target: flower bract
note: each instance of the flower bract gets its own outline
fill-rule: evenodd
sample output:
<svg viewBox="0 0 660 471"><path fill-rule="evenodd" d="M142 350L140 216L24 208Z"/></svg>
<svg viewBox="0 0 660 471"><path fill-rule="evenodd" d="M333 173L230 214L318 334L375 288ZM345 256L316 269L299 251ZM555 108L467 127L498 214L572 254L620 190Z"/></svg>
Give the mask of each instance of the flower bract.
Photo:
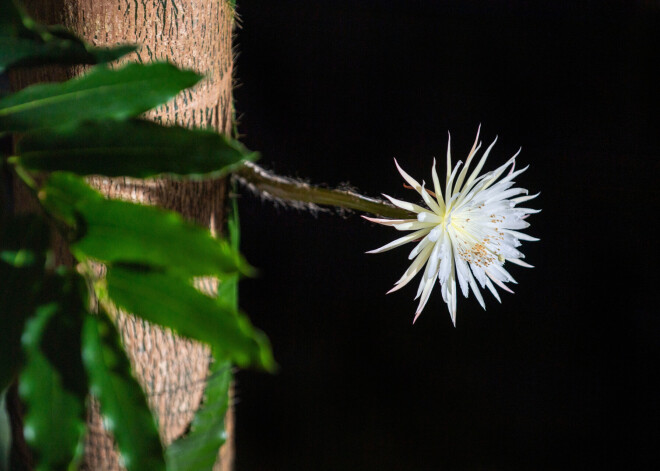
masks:
<svg viewBox="0 0 660 471"><path fill-rule="evenodd" d="M522 260L524 256L518 249L522 241L535 241L540 240L520 232L530 226L526 219L529 215L541 211L517 206L539 195L529 195L527 190L515 186L514 179L528 168L515 170L516 158L520 151L497 169L481 174L482 169L497 139L488 147L474 168L470 168L481 146L478 133L464 166L460 160L453 167L451 160L451 139L448 143L446 180L443 188L437 175L435 159L432 168L433 190L427 189L424 181L420 183L404 171L395 160L395 164L407 184L421 196L424 206L400 200L384 195L394 205L415 214L417 218L403 219L385 219L364 217L369 221L411 233L368 253L378 253L390 250L408 243L416 243L408 258L413 262L388 294L402 288L423 270L416 297L419 303L414 320L418 318L427 303L436 281L440 284L443 300L447 304L453 324L456 325L457 297L458 288L466 298L471 290L484 310L485 305L481 290L488 289L497 300L502 302L495 286L512 293L505 283L517 283L504 266L508 262L525 267L533 267Z"/></svg>

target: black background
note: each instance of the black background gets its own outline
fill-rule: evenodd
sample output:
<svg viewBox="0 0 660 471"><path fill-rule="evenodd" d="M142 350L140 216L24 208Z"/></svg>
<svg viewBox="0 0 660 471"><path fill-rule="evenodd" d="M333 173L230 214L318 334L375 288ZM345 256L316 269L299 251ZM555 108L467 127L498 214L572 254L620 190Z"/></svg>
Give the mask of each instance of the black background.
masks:
<svg viewBox="0 0 660 471"><path fill-rule="evenodd" d="M372 256L363 253L396 238L396 231L371 224L354 215L345 219L331 213L312 214L279 207L240 192L244 253L262 275L241 285L241 305L270 337L281 371L275 375L241 371L237 386L237 470L653 469L658 447L658 388L654 387L660 356L660 318L657 311L658 161L658 76L652 72L659 59L660 4L656 1L587 2L469 1L239 1L239 15L236 105L244 142L263 154L261 164L276 171L333 186L348 182L369 195L387 194L413 200L393 165L393 156L416 178L429 181L432 157L445 158L447 131L451 131L455 159L464 159L480 122L485 143L500 135L487 169L500 165L522 145L519 164L531 167L518 181L525 188L543 193L530 206L544 208L527 232L543 240L522 247L534 269L511 268L520 284L498 304L489 294L485 313L473 298L460 298L455 329L437 288L419 321L413 326L415 284L384 296L408 265L406 248Z"/></svg>

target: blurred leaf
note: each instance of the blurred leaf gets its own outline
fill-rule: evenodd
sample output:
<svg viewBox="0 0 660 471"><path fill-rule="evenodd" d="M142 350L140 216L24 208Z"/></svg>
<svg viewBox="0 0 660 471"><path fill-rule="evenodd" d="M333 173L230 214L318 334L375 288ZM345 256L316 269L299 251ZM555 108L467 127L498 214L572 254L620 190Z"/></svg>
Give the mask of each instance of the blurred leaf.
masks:
<svg viewBox="0 0 660 471"><path fill-rule="evenodd" d="M113 61L136 50L135 46L119 46L115 48L96 48L88 46L82 40L64 39L53 36L45 40L37 36L33 38L4 37L0 34L0 73L10 67L38 66L52 64L74 65L79 64L95 64Z"/></svg>
<svg viewBox="0 0 660 471"><path fill-rule="evenodd" d="M240 222L238 210L238 204L235 195L231 200L231 210L227 222L229 237L228 237L230 244L234 250L239 251L240 249ZM234 194L236 194L236 189L234 183Z"/></svg>
<svg viewBox="0 0 660 471"><path fill-rule="evenodd" d="M12 444L12 438L11 421L6 406L6 396L9 389L0 389L0 471L5 471L9 470L9 463Z"/></svg>
<svg viewBox="0 0 660 471"><path fill-rule="evenodd" d="M100 203L103 197L100 193L90 187L83 179L69 173L57 172L51 175L46 183L38 193L40 201L44 208L55 217L65 222L71 226L76 227L78 220L76 205L84 201L97 201Z"/></svg>
<svg viewBox="0 0 660 471"><path fill-rule="evenodd" d="M4 389L18 373L23 361L23 355L20 341L26 319L34 314L44 274L45 253L49 244L49 229L43 220L36 215L3 218L0 233L0 301L2 305L0 312L0 367L0 390Z"/></svg>
<svg viewBox="0 0 660 471"><path fill-rule="evenodd" d="M0 11L3 13L0 16L0 36L13 36L24 35L30 31L24 26L22 18L23 12L18 8L13 0L0 0Z"/></svg>
<svg viewBox="0 0 660 471"><path fill-rule="evenodd" d="M219 448L226 442L225 416L229 406L229 389L232 377L231 370L232 364L226 360L222 361L214 360L211 364L205 390L205 396L203 404L197 412L191 426L191 430L186 436L175 441L167 449L167 455L168 471L211 471L218 457Z"/></svg>
<svg viewBox="0 0 660 471"><path fill-rule="evenodd" d="M34 215L20 215L16 216L3 218L0 230L0 259L8 264L17 268L37 267L45 263L45 253L49 246L50 236L49 228L41 217Z"/></svg>
<svg viewBox="0 0 660 471"><path fill-rule="evenodd" d="M9 66L22 66L41 65L57 63L62 64L94 64L112 61L135 50L134 46L119 46L115 48L97 48L89 45L75 35L58 26L48 26L40 25L30 18L10 0L0 0L0 10L3 14L0 20L0 74Z"/></svg>
<svg viewBox="0 0 660 471"><path fill-rule="evenodd" d="M27 442L34 452L37 463L36 469L66 469L75 457L80 457L83 450L82 438L85 430L85 390L78 388L75 392L65 387L64 375L71 376L74 370L83 376L75 381L84 384L85 380L81 362L81 345L82 303L78 297L77 309L69 311L69 302L59 300L43 305L38 308L35 316L28 321L22 339L26 355L26 365L20 377L19 393L27 408L24 418L24 434ZM47 341L57 346L57 350L51 350L48 358L43 347ZM57 367L49 360L55 360Z"/></svg>
<svg viewBox="0 0 660 471"><path fill-rule="evenodd" d="M213 349L213 361L210 366L205 392L203 404L197 411L188 434L172 443L167 450L168 470L177 471L181 470L196 471L212 470L214 465L218 458L219 450L226 440L225 418L229 405L229 390L233 375L231 369L231 362L217 351ZM218 290L218 301L238 310L238 276L233 276L220 283ZM239 250L240 234L238 212L236 199L232 199L232 212L227 219L230 245L237 251Z"/></svg>
<svg viewBox="0 0 660 471"><path fill-rule="evenodd" d="M57 314L46 325L40 345L40 351L53 367L58 371L64 388L82 398L88 394L88 384L86 374L81 359L82 344L81 346L82 320L88 313L85 306L89 304L87 288L84 278L72 269L61 267L57 273L46 277L44 281L40 298L44 303L53 302L57 303Z"/></svg>
<svg viewBox="0 0 660 471"><path fill-rule="evenodd" d="M145 268L139 269L123 266L110 266L108 270L106 281L109 297L120 307L151 322L171 328L181 335L209 344L219 355L228 357L241 366L257 366L271 371L275 366L267 339L262 333L254 328L246 317L238 313L232 306L202 294L181 278Z"/></svg>
<svg viewBox="0 0 660 471"><path fill-rule="evenodd" d="M143 178L163 174L178 174L198 177L207 174L219 175L228 171L246 159L253 160L256 156L240 143L215 132L204 130L192 130L180 127L165 127L148 121L131 120L86 123L73 127L61 127L33 132L23 137L17 145L17 158L11 159L28 169L50 171L63 170L82 175L97 174L108 176L128 176Z"/></svg>
<svg viewBox="0 0 660 471"><path fill-rule="evenodd" d="M224 302L238 310L238 276L231 276L219 283L217 297L222 302ZM232 198L232 204L231 211L227 219L227 225L229 244L236 252L240 252L240 224L237 201L236 198Z"/></svg>
<svg viewBox="0 0 660 471"><path fill-rule="evenodd" d="M115 200L106 200L87 186L81 178L60 172L53 174L39 193L45 206L61 215L77 221L80 238L69 247L79 259L89 257L105 262L124 262L159 266L186 277L210 275L224 276L238 271L249 272L249 267L227 243L213 238L207 230L186 221L177 213L152 207Z"/></svg>
<svg viewBox="0 0 660 471"><path fill-rule="evenodd" d="M3 308L0 317L0 347L1 359L0 380L3 387L14 377L24 363L20 384L20 393L28 409L24 419L26 439L33 449L39 464L38 469L58 469L66 467L78 450L84 427L86 384L84 372L81 366L80 321L83 309L80 293L84 288L78 275L64 277L56 275L44 276L44 264L49 243L50 229L40 217L34 214L3 219L0 250L0 266Z"/></svg>
<svg viewBox="0 0 660 471"><path fill-rule="evenodd" d="M90 381L91 393L98 398L105 426L114 434L124 465L129 471L144 470L165 470L165 465L162 447L154 420L148 407L146 399L140 386L130 373L130 364L121 345L117 332L105 313L97 316L86 316L83 327L83 359Z"/></svg>
<svg viewBox="0 0 660 471"><path fill-rule="evenodd" d="M192 71L180 70L173 65L166 63L155 63L147 65L130 64L120 69L112 70L98 66L85 75L65 82L33 85L0 100L0 131L25 131L50 126L56 123L61 126L88 120L113 119L123 119L136 116L171 99L180 91L197 83L202 78Z"/></svg>

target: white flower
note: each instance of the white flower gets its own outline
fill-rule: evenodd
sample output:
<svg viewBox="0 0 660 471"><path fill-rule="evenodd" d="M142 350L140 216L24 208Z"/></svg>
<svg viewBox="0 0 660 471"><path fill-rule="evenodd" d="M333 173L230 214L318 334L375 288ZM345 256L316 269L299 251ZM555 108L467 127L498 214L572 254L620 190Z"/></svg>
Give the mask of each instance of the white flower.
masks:
<svg viewBox="0 0 660 471"><path fill-rule="evenodd" d="M532 199L539 195L528 196L528 191L522 188L514 188L514 179L528 168L515 171L515 159L520 151L499 168L478 176L497 139L490 145L469 175L468 168L481 145L478 132L473 146L460 173L461 160L452 168L449 138L447 153L447 176L443 193L437 174L434 161L432 169L433 192L425 188L425 182L419 183L404 171L395 160L395 164L406 182L422 196L427 208L384 195L396 206L417 214L417 219L380 219L364 217L369 221L393 227L398 230L413 232L369 253L380 253L410 242L418 242L408 257L414 261L388 294L405 286L425 267L416 298L420 298L414 321L418 318L429 298L436 279L441 286L442 297L448 307L454 326L456 322L457 284L466 298L471 288L481 307L486 308L479 287L488 289L497 300L501 301L494 284L507 291L512 292L504 283L517 283L504 267L506 261L525 267L533 267L521 260L525 257L517 248L521 245L520 240L531 241L540 240L518 231L529 227L526 217L541 210L518 208L518 204ZM508 169L508 174L500 178Z"/></svg>

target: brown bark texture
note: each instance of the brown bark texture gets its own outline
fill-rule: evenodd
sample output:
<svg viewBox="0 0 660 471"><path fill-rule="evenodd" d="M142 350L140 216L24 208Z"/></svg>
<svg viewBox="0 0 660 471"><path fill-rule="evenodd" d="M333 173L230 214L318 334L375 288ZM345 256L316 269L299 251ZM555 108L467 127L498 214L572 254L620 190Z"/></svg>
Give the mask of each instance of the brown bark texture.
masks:
<svg viewBox="0 0 660 471"><path fill-rule="evenodd" d="M138 44L141 49L121 61L147 62L167 60L182 68L191 69L205 76L204 80L191 89L186 90L174 100L146 114L147 118L165 124L177 124L190 127L211 127L222 133L232 132L232 30L234 22L233 11L227 0L23 0L28 12L44 24L62 24L98 47L128 43ZM167 445L185 433L202 399L210 356L207 348L130 315L118 314L117 325L137 377L147 393L150 405L159 424L163 443ZM90 177L89 182L109 197L156 205L178 211L185 217L208 227L214 235L222 231L227 188L225 179L206 181L177 181L164 178L145 181L126 178ZM92 401L88 416L88 429L84 461L81 469L98 470L122 470L113 438L104 430L96 402ZM12 75L12 85L18 89L37 82L66 80L85 71L83 67L49 67L20 71ZM223 447L215 470L231 470L233 461L233 419L231 408L227 416L227 442ZM200 288L212 294L216 289L216 282L213 278L200 281ZM54 247L66 261L66 248Z"/></svg>

